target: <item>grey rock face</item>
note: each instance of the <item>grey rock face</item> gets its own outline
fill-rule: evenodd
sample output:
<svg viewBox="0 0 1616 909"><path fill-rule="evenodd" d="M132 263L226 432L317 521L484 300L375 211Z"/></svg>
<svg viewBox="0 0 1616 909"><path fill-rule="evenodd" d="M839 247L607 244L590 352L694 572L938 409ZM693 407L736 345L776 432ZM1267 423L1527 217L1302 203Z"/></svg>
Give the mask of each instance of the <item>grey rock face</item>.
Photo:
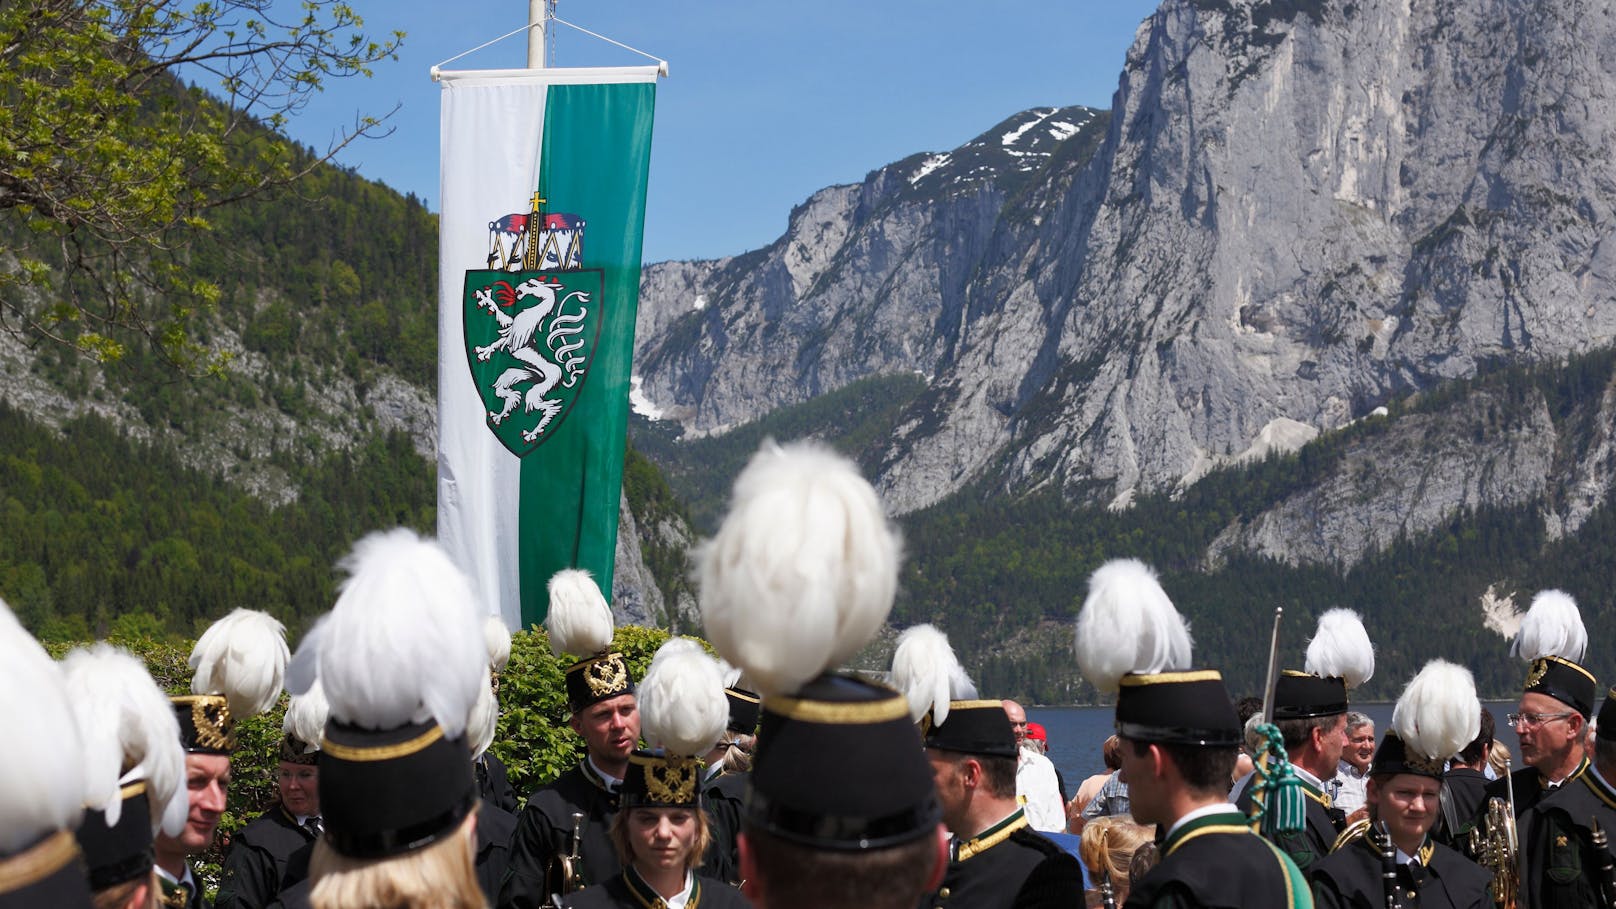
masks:
<svg viewBox="0 0 1616 909"><path fill-rule="evenodd" d="M787 234L769 248L721 262L693 283L712 305L669 320L659 268L695 277L699 262L648 268L639 367L648 394L691 430L711 433L872 373L915 368L932 386L906 413L879 459L878 483L895 511L918 509L977 479L1017 492L1051 485L1123 506L1137 490L1172 491L1259 447L1292 445L1363 416L1385 401L1503 361L1539 362L1607 346L1616 340L1613 126L1616 122L1616 25L1608 8L1568 0L1536 5L1388 0L1333 4L1279 0L1169 0L1140 27L1125 64L1102 142L1091 157L1075 155L1087 136L1067 133L1031 173L1007 167L917 199L903 188L940 156L918 156L873 173L861 186L827 188L794 213ZM1309 504L1267 525L1233 530L1219 546L1245 546L1299 560L1354 559L1386 538L1374 519L1415 532L1462 502L1510 503L1547 495L1550 532L1570 532L1610 482L1610 450L1593 447L1590 462L1558 463L1530 433L1486 451L1443 453L1444 483L1388 482L1348 521L1318 524L1314 541L1286 539ZM1335 507L1348 489L1319 491ZM1030 111L1003 134L1046 114Z"/></svg>

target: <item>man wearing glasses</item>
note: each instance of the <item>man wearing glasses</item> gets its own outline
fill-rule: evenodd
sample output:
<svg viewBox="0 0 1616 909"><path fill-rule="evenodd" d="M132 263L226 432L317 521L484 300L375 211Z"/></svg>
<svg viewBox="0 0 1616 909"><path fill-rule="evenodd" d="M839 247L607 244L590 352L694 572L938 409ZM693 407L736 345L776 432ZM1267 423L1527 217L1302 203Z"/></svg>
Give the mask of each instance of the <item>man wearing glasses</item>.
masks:
<svg viewBox="0 0 1616 909"><path fill-rule="evenodd" d="M1579 663L1586 648L1586 632L1574 601L1562 591L1539 592L1523 622L1515 644L1517 653L1531 662L1517 711L1506 718L1519 737L1523 767L1512 772L1510 780L1495 780L1488 788L1489 797L1507 797L1512 782L1519 838L1524 842L1528 833L1522 822L1537 803L1547 793L1579 777L1589 765L1584 753L1584 739L1598 689L1593 675Z"/></svg>

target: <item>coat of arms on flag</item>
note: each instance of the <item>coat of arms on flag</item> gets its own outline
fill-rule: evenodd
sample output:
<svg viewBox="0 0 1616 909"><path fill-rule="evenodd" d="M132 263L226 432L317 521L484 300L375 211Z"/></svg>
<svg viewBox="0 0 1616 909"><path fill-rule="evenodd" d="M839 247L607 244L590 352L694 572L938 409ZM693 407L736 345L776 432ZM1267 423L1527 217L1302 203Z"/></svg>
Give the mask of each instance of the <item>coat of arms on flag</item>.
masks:
<svg viewBox="0 0 1616 909"><path fill-rule="evenodd" d="M463 319L465 350L472 377L487 410L486 424L514 456L522 457L541 445L576 401L594 354L601 321L603 282L601 269L581 269L583 220L573 215L546 214L536 209L542 200L535 196L535 211L528 216L508 215L490 224L490 268L466 272Z"/></svg>

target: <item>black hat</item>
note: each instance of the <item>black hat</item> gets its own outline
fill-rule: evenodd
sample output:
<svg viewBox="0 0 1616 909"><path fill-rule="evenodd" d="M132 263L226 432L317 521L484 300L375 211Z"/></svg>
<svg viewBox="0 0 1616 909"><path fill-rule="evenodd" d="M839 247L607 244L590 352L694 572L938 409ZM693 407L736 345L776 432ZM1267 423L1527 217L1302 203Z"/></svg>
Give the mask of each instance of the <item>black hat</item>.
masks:
<svg viewBox="0 0 1616 909"><path fill-rule="evenodd" d="M646 807L651 808L697 808L700 802L703 763L697 758L636 750L630 757L625 777L619 791L622 808Z"/></svg>
<svg viewBox="0 0 1616 909"><path fill-rule="evenodd" d="M179 724L181 741L186 752L229 756L236 749L235 720L231 713L228 701L223 695L204 694L200 695L177 695L171 697L176 718Z"/></svg>
<svg viewBox="0 0 1616 909"><path fill-rule="evenodd" d="M626 694L633 694L636 690L633 678L621 653L613 652L597 655L570 665L565 672L565 685L569 709L573 714L599 702Z"/></svg>
<svg viewBox="0 0 1616 909"><path fill-rule="evenodd" d="M175 715L180 725L180 737L186 752L229 756L236 747L235 724L239 719L265 712L278 701L289 656L282 624L264 612L237 608L211 625L195 644L188 663L195 671L191 684L192 694L172 697Z"/></svg>
<svg viewBox="0 0 1616 909"><path fill-rule="evenodd" d="M328 708L323 727L318 785L326 846L350 859L377 860L403 854L457 834L478 799L466 730L479 695L488 690L488 661L480 613L469 581L439 545L403 528L362 538L341 565L348 573L335 606L303 639L291 664L286 686L293 695L307 697L319 686Z"/></svg>
<svg viewBox="0 0 1616 909"><path fill-rule="evenodd" d="M758 725L761 707L761 698L757 693L739 688L729 687L724 689L729 708L729 718L727 727L729 731L745 735L754 734Z"/></svg>
<svg viewBox="0 0 1616 909"><path fill-rule="evenodd" d="M967 754L1016 758L1018 753L1014 732L1002 702L997 700L964 700L950 702L944 723L934 723L932 712L928 712L920 724L924 747Z"/></svg>
<svg viewBox="0 0 1616 909"><path fill-rule="evenodd" d="M106 812L89 808L75 834L84 855L91 890L99 891L148 874L154 865L153 837L150 808L145 781L138 781L122 787L122 806L117 823L108 825Z"/></svg>
<svg viewBox="0 0 1616 909"><path fill-rule="evenodd" d="M1235 747L1241 743L1243 728L1219 672L1213 668L1150 674L1129 674L1120 678L1115 725L1119 736L1136 741L1194 746Z"/></svg>
<svg viewBox="0 0 1616 909"><path fill-rule="evenodd" d="M1595 727L1596 738L1616 740L1616 687L1608 690L1604 701L1600 709Z"/></svg>
<svg viewBox="0 0 1616 909"><path fill-rule="evenodd" d="M1350 709L1345 682L1340 678L1323 678L1296 670L1285 670L1275 681L1273 718L1277 720L1328 717L1346 713Z"/></svg>
<svg viewBox="0 0 1616 909"><path fill-rule="evenodd" d="M1446 760L1427 758L1408 748L1400 737L1388 731L1383 737L1374 754L1372 769L1373 775L1413 774L1439 779L1443 777L1446 765Z"/></svg>
<svg viewBox="0 0 1616 909"><path fill-rule="evenodd" d="M1412 774L1441 779L1447 761L1472 742L1480 730L1480 712L1473 677L1469 670L1442 660L1432 660L1425 665L1400 695L1393 716L1392 727L1383 738L1374 756L1372 771L1373 775Z"/></svg>
<svg viewBox="0 0 1616 909"><path fill-rule="evenodd" d="M1564 703L1576 710L1586 719L1592 716L1594 703L1597 696L1597 682L1590 672L1577 663L1565 658L1553 656L1544 656L1533 661L1523 687L1523 693L1537 693L1546 695Z"/></svg>
<svg viewBox="0 0 1616 909"><path fill-rule="evenodd" d="M474 807L478 796L470 755L464 737L450 740L436 723L421 723L380 731L367 730L333 720L328 723L320 761L319 793L326 840L338 853L353 858L375 858L404 853L434 842L455 830Z"/></svg>
<svg viewBox="0 0 1616 909"><path fill-rule="evenodd" d="M58 830L12 855L0 854L0 909L37 909L46 905L53 908L82 907L88 909L92 906L92 894L80 858L80 851L72 833Z"/></svg>
<svg viewBox="0 0 1616 909"><path fill-rule="evenodd" d="M1529 661L1530 667L1523 686L1523 693L1543 694L1574 708L1586 719L1592 716L1598 686L1595 679L1580 663L1585 656L1587 645L1586 629L1574 599L1563 591L1546 589L1534 596L1531 606L1523 617L1512 646L1512 654Z"/></svg>
<svg viewBox="0 0 1616 909"><path fill-rule="evenodd" d="M931 771L905 697L886 687L843 676L826 674L808 683L795 697L765 697L758 746L746 808L747 824L781 839L826 850L849 851L900 845L935 833L941 814Z"/></svg>

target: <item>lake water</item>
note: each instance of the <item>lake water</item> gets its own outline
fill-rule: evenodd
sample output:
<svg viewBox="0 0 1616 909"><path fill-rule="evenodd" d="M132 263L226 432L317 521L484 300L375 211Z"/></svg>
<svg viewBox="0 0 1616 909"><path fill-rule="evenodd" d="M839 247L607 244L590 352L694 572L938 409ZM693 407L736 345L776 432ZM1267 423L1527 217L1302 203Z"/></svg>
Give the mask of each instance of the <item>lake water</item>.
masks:
<svg viewBox="0 0 1616 909"><path fill-rule="evenodd" d="M1104 741L1113 731L1114 710L1110 707L1027 707L1028 720L1044 725L1049 737L1049 756L1064 778L1069 797L1085 777L1105 770L1101 752ZM1504 715L1516 709L1517 701L1485 702L1495 720L1495 738L1509 746L1519 767L1518 739L1514 731L1505 724ZM1353 706L1375 720L1377 739L1389 726L1394 705L1389 702Z"/></svg>

